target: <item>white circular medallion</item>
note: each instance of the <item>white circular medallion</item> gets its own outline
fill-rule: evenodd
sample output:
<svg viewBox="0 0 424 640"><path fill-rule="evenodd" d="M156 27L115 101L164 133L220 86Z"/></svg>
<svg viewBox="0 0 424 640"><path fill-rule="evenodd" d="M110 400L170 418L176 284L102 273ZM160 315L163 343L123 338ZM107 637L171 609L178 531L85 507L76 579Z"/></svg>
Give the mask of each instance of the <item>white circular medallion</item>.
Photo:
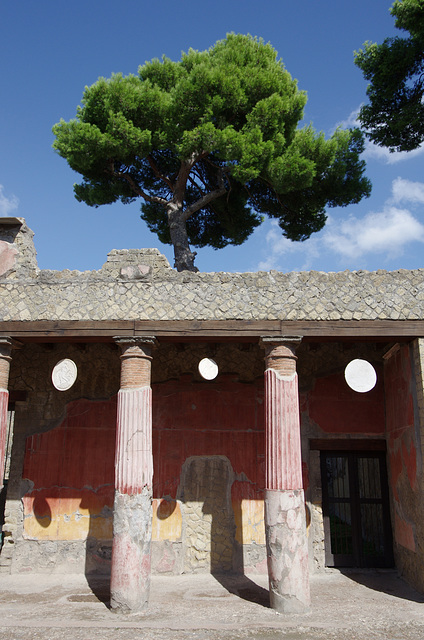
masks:
<svg viewBox="0 0 424 640"><path fill-rule="evenodd" d="M52 375L52 381L55 388L60 391L65 391L71 388L75 382L77 377L77 366L72 360L68 359L63 359L56 364L53 370Z"/></svg>
<svg viewBox="0 0 424 640"><path fill-rule="evenodd" d="M377 379L376 372L374 368L368 361L360 359L354 359L345 367L345 379L350 388L357 392L363 393L371 390L375 386Z"/></svg>
<svg viewBox="0 0 424 640"><path fill-rule="evenodd" d="M200 374L204 379L208 380L212 380L216 378L218 374L218 366L216 362L212 359L208 358L204 358L199 362L198 369Z"/></svg>

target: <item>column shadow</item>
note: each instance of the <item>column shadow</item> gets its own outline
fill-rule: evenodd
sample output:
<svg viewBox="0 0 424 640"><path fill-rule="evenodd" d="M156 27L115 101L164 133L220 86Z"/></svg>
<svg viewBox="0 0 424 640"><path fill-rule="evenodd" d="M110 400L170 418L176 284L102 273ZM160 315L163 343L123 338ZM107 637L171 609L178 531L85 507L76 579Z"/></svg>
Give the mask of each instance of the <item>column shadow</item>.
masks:
<svg viewBox="0 0 424 640"><path fill-rule="evenodd" d="M89 526L85 543L85 569L84 574L92 594L73 594L70 598L74 601L86 601L97 600L103 603L109 608L110 600L110 567L111 549L110 545L101 540L96 537L95 524L95 518L91 512L88 513ZM32 513L38 525L43 529L47 529L51 526L53 518L52 510L46 497L45 490L36 493L32 505ZM96 561L93 557L100 558L103 562L102 573L96 572L95 567ZM79 506L84 510L89 509L89 501L85 501L82 494ZM69 498L69 492L66 497ZM72 544L72 540L68 543Z"/></svg>
<svg viewBox="0 0 424 640"><path fill-rule="evenodd" d="M218 566L214 566L211 562L211 573L216 580L229 592L249 602L261 605L266 608L270 608L270 602L269 591L259 585L245 574L243 554L243 545L234 539L233 546L235 552L234 561L234 571L231 573L225 573L221 572ZM232 502L232 506L235 519L241 526L243 517L241 499ZM214 518L212 521L212 532L211 537L214 538L213 534Z"/></svg>
<svg viewBox="0 0 424 640"><path fill-rule="evenodd" d="M111 574L112 540L99 538L96 528L96 517L90 510L90 504L82 496L80 507L89 510L89 527L86 542L86 556L85 577L95 599L103 603L109 610L111 595L110 584ZM103 508L109 510L109 506Z"/></svg>
<svg viewBox="0 0 424 640"><path fill-rule="evenodd" d="M269 591L259 585L244 574L233 575L216 573L212 572L213 577L229 592L249 602L257 604L266 608L270 608L270 602Z"/></svg>
<svg viewBox="0 0 424 640"><path fill-rule="evenodd" d="M406 600L419 603L424 603L424 595L415 590L401 577L396 569L373 569L351 568L337 569L342 574L351 580L370 589Z"/></svg>

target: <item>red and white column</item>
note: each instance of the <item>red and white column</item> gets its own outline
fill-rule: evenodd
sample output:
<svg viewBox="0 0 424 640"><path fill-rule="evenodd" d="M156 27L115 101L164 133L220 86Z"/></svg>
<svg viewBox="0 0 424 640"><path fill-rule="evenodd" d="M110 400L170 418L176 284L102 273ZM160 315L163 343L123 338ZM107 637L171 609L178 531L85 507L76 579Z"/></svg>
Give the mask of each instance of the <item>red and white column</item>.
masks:
<svg viewBox="0 0 424 640"><path fill-rule="evenodd" d="M8 389L11 354L13 344L12 339L5 337L0 337L0 493L3 487L6 452L6 444L8 420L8 409L9 393Z"/></svg>
<svg viewBox="0 0 424 640"><path fill-rule="evenodd" d="M115 456L115 485L111 585L111 609L119 613L132 613L145 609L148 603L150 584L151 559L152 503L153 458L152 453L152 423L151 354L156 341L153 336L131 338L115 338L116 343L122 348L121 363L121 382L118 397L116 449Z"/></svg>
<svg viewBox="0 0 424 640"><path fill-rule="evenodd" d="M300 423L295 349L301 338L265 337L260 340L266 352L265 361L265 405L266 457L265 524L269 581L270 601L271 607L281 613L299 613L308 610L310 603L308 554L304 497L302 478Z"/></svg>

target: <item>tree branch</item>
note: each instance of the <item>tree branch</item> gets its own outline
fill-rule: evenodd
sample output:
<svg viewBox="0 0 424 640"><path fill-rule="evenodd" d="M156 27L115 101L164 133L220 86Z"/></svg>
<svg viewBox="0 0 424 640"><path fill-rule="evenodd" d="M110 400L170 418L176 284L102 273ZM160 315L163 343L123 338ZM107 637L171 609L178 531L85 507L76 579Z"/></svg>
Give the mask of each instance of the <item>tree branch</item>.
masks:
<svg viewBox="0 0 424 640"><path fill-rule="evenodd" d="M202 158L206 154L202 153L200 154L192 153L191 158L186 160L181 161L180 167L173 191L173 199L177 206L182 207L185 196L186 189L186 185L190 175L191 170L198 160Z"/></svg>
<svg viewBox="0 0 424 640"><path fill-rule="evenodd" d="M193 173L199 182L197 182L196 182L191 174L188 176L188 180L191 184L194 187L200 192L203 197L204 194L204 190L203 192L202 188L199 183L200 181L205 189L206 187L207 189L207 184L200 174L198 172L194 171Z"/></svg>
<svg viewBox="0 0 424 640"><path fill-rule="evenodd" d="M149 202L153 202L165 206L169 203L166 199L155 196L151 196L145 193L136 183L133 179L130 174L123 172L119 172L113 171L113 176L126 180L135 194L143 198Z"/></svg>
<svg viewBox="0 0 424 640"><path fill-rule="evenodd" d="M196 202L191 205L184 210L182 217L185 221L193 214L208 204L208 203L225 194L226 190L225 185L215 190L206 194Z"/></svg>
<svg viewBox="0 0 424 640"><path fill-rule="evenodd" d="M213 191L207 193L196 202L191 205L184 210L182 216L185 221L193 214L208 204L212 201L225 194L227 190L224 183L224 173L221 168L218 173L218 188Z"/></svg>
<svg viewBox="0 0 424 640"><path fill-rule="evenodd" d="M162 174L151 156L152 155L148 155L147 158L148 161L152 170L156 176L166 184L171 190L172 192L173 188L173 185L170 179L166 176Z"/></svg>

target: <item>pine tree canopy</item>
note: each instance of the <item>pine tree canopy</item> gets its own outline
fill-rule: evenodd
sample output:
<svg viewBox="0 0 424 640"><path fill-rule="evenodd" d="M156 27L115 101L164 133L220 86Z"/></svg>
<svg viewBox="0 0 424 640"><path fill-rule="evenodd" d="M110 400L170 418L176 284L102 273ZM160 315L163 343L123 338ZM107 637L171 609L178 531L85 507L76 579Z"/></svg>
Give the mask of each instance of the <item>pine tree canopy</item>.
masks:
<svg viewBox="0 0 424 640"><path fill-rule="evenodd" d="M382 44L366 42L364 48L355 53L355 63L362 71L365 78L370 81L367 91L369 103L361 108L359 118L368 136L374 143L388 148L392 151L409 151L418 147L424 140L424 0L396 0L391 9L391 13L395 18L395 27L409 33L408 37L386 38Z"/></svg>
<svg viewBox="0 0 424 640"><path fill-rule="evenodd" d="M62 120L52 128L55 135L54 148L83 179L74 188L76 198L91 206L141 199L141 217L161 241L174 245L175 265L178 270L197 270L190 246L219 248L243 243L266 216L277 219L284 236L295 241L304 240L325 225L326 207L345 206L370 194L370 183L364 175L365 163L358 158L363 150L363 138L359 130L338 130L328 139L309 125L300 127L307 95L298 88L271 45L248 35L230 34L206 51L188 50L177 63L165 57L140 65L137 75L114 74L110 79L101 78L85 90L75 119L68 122Z"/></svg>

